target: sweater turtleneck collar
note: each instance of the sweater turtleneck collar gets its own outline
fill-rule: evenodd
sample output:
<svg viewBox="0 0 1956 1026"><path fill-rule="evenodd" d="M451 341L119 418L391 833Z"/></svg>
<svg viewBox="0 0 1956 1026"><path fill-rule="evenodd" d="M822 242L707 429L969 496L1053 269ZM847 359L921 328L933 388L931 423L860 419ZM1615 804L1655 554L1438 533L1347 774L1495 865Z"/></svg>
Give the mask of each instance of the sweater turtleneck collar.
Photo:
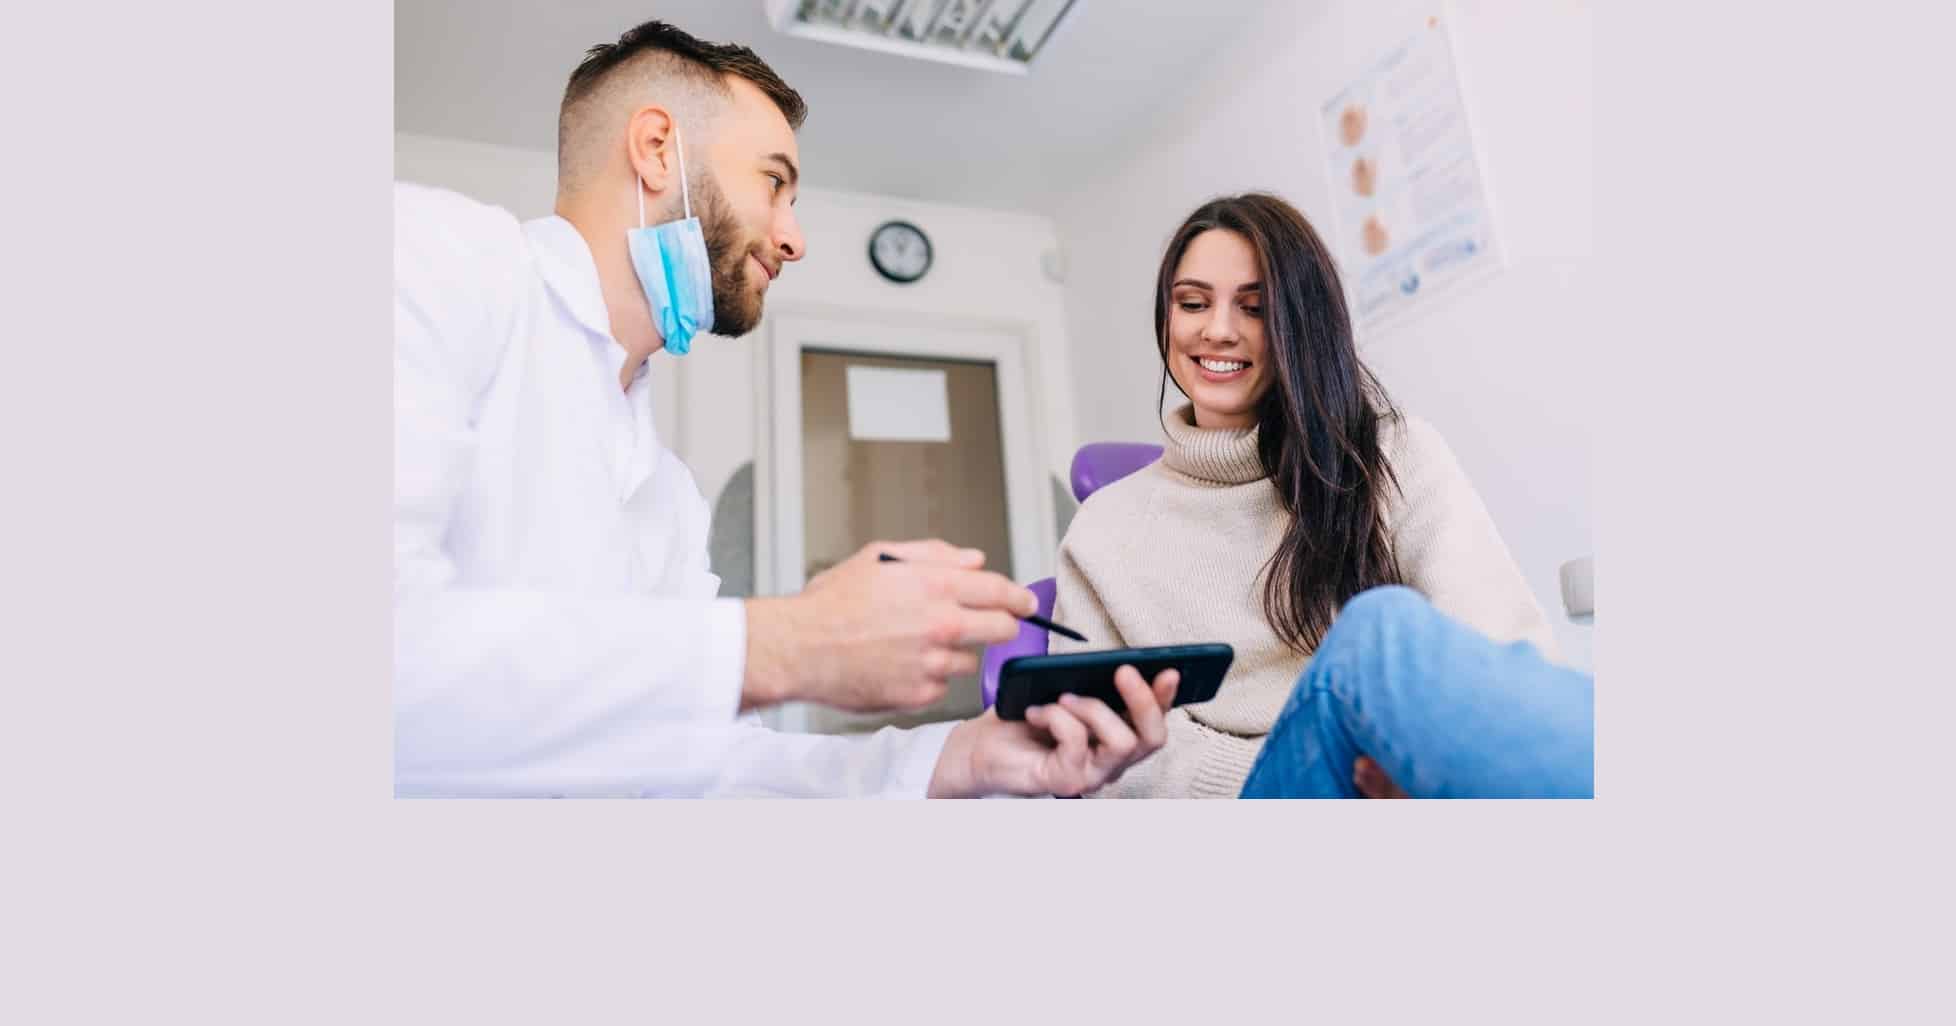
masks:
<svg viewBox="0 0 1956 1026"><path fill-rule="evenodd" d="M1205 429L1195 426L1193 405L1185 403L1163 415L1163 423L1168 439L1163 458L1165 466L1201 481L1228 485L1248 483L1267 477L1258 453L1258 428L1220 429Z"/></svg>

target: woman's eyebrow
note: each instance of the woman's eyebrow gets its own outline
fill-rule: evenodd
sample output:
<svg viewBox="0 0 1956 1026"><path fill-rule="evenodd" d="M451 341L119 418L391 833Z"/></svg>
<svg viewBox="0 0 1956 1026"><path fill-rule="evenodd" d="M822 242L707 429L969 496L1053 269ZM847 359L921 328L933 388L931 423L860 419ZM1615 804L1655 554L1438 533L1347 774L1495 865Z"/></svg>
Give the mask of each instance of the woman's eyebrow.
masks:
<svg viewBox="0 0 1956 1026"><path fill-rule="evenodd" d="M1213 286L1206 282L1191 278L1182 278L1173 282L1171 287L1191 286L1209 291L1214 291ZM1251 282L1240 286L1235 290L1238 294L1250 292L1261 292L1262 282Z"/></svg>

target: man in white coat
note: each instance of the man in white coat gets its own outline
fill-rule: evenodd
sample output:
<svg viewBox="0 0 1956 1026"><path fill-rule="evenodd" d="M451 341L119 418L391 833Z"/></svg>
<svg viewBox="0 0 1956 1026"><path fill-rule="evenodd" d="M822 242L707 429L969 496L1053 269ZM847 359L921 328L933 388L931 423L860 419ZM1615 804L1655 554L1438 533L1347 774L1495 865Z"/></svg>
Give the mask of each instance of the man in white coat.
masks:
<svg viewBox="0 0 1956 1026"><path fill-rule="evenodd" d="M654 435L645 362L658 347L684 353L697 333L739 336L757 325L768 283L805 252L793 205L800 173L795 133L806 113L801 98L747 48L709 44L655 21L591 51L571 77L560 112L556 215L527 223L448 191L395 186L395 787L400 796L954 796L996 793L1074 795L1097 788L1161 746L1175 675L1148 682L1126 667L1119 680L1131 722L1092 698L1034 709L1021 724L994 716L854 738L770 732L740 714L790 700L860 711L919 709L944 695L948 678L975 671L978 647L1010 639L1036 602L1027 590L982 568L982 555L935 541L872 545L787 598L719 599L707 552L708 508L689 471Z"/></svg>

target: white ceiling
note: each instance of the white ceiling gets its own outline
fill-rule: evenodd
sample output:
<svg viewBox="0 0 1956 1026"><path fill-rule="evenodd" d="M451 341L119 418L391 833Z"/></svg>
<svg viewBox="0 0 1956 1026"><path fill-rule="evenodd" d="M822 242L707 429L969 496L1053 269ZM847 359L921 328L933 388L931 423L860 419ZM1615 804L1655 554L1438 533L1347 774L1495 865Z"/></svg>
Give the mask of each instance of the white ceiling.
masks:
<svg viewBox="0 0 1956 1026"><path fill-rule="evenodd" d="M706 40L750 45L808 100L811 114L800 138L806 184L966 205L1046 212L1110 161L1141 144L1186 97L1192 83L1229 54L1279 0L1079 0L1025 77L1014 76L788 37L770 27L762 0L589 0L577 4L543 0L397 0L395 7L395 105L397 130L554 151L556 110L565 81L586 49L648 18L662 18Z"/></svg>

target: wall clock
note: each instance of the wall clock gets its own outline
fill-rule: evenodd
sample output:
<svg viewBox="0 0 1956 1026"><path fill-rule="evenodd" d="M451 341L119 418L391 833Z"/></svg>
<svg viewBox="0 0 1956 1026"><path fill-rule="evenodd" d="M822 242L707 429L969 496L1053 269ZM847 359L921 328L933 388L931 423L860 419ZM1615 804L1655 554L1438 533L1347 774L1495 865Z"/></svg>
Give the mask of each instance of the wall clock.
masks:
<svg viewBox="0 0 1956 1026"><path fill-rule="evenodd" d="M923 231L914 225L904 221L890 221L878 227L870 236L868 254L873 267L886 279L901 284L913 283L923 277L932 264L933 255L930 241Z"/></svg>

